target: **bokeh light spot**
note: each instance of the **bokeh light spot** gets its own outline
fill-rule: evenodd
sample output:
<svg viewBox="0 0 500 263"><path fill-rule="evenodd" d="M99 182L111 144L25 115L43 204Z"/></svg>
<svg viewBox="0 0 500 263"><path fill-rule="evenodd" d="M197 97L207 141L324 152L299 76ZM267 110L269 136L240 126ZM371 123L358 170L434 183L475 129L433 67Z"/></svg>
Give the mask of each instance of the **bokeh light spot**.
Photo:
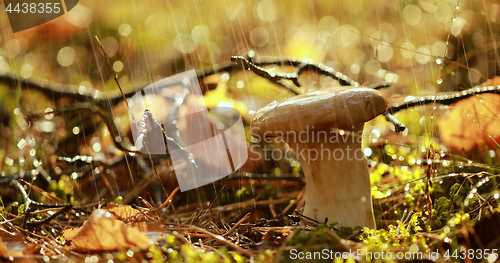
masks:
<svg viewBox="0 0 500 263"><path fill-rule="evenodd" d="M192 29L191 35L194 42L198 44L206 43L206 42L210 41L210 32L209 28L205 25L199 25Z"/></svg>
<svg viewBox="0 0 500 263"><path fill-rule="evenodd" d="M412 58L415 54L415 46L410 42L406 42L401 45L402 49L401 50L401 55L406 58Z"/></svg>
<svg viewBox="0 0 500 263"><path fill-rule="evenodd" d="M278 12L276 3L272 0L263 0L257 5L257 9L256 9L258 17L262 20L267 22L271 22L277 19L278 17Z"/></svg>
<svg viewBox="0 0 500 263"><path fill-rule="evenodd" d="M158 36L163 35L167 27L167 23L164 17L160 15L155 14L150 16L146 19L146 20L144 24L145 28L150 35L154 36Z"/></svg>
<svg viewBox="0 0 500 263"><path fill-rule="evenodd" d="M339 23L338 22L334 17L328 16L323 16L318 23L318 29L320 32L320 33L328 36L332 36L337 28L339 27Z"/></svg>
<svg viewBox="0 0 500 263"><path fill-rule="evenodd" d="M118 33L121 35L126 37L127 36L132 32L132 27L128 24L124 24L126 23L122 24L118 27Z"/></svg>
<svg viewBox="0 0 500 263"><path fill-rule="evenodd" d="M174 42L174 46L177 50L181 52L181 53L188 54L192 53L197 47L197 45L192 39L190 34L184 33L180 33L175 37Z"/></svg>
<svg viewBox="0 0 500 263"><path fill-rule="evenodd" d="M402 10L403 19L406 23L413 26L419 24L422 18L422 13L420 7L419 7L415 5L408 5Z"/></svg>
<svg viewBox="0 0 500 263"><path fill-rule="evenodd" d="M113 63L113 70L116 72L121 72L123 70L124 66L122 62L121 61L117 61Z"/></svg>
<svg viewBox="0 0 500 263"><path fill-rule="evenodd" d="M250 42L256 47L262 47L269 43L269 34L267 30L261 27L257 27L250 32Z"/></svg>
<svg viewBox="0 0 500 263"><path fill-rule="evenodd" d="M422 46L417 49L417 54L415 54L415 58L418 63L423 64L424 64L428 63L431 59L430 52L428 48L424 46Z"/></svg>
<svg viewBox="0 0 500 263"><path fill-rule="evenodd" d="M93 19L93 13L91 9L84 6L78 3L75 7L64 16L69 23L80 28L84 28L88 27L91 23Z"/></svg>
<svg viewBox="0 0 500 263"><path fill-rule="evenodd" d="M33 67L29 64L24 64L21 69L20 74L22 78L26 79L30 78L33 72Z"/></svg>
<svg viewBox="0 0 500 263"><path fill-rule="evenodd" d="M344 9L348 12L352 14L360 12L363 8L363 0L351 0L347 1L342 1Z"/></svg>
<svg viewBox="0 0 500 263"><path fill-rule="evenodd" d="M389 44L383 43L381 43L375 47L374 51L376 55L378 61L382 62L386 62L390 61L393 55L393 48L388 45Z"/></svg>
<svg viewBox="0 0 500 263"><path fill-rule="evenodd" d="M68 47L64 47L58 52L57 56L57 60L60 65L66 67L72 65L76 57L76 53L74 49L72 47L66 46Z"/></svg>

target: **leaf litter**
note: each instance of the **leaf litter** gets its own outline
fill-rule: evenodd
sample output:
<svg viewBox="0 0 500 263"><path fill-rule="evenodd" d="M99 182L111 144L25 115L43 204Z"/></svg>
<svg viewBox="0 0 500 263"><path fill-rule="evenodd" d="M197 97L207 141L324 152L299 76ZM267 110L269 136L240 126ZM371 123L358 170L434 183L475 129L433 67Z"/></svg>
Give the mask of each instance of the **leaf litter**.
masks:
<svg viewBox="0 0 500 263"><path fill-rule="evenodd" d="M498 242L486 232L497 224L498 192L496 180L498 169L495 164L480 163L451 154L441 143L423 133L415 132L415 137L404 138L399 134L388 132L381 128L380 121L376 120L373 127L383 131L376 147L372 147L371 170L375 182L372 191L376 200L381 230L336 228L334 223L317 222L301 216L300 208L305 202L299 168L280 159L277 169L231 175L224 183L215 183L213 189L197 192L198 196L182 196L190 201L198 199L198 204L181 204L175 200L174 186L170 189L160 189L167 198L161 209L152 206L162 198L149 202L142 200L146 207L105 204L99 200L106 192L115 194L113 175L107 174L105 169L114 166L107 163L88 162L89 169L77 179L93 177L90 181L98 194L92 199L84 199L86 205L75 206L68 212L51 217L62 208L54 207L44 208L29 198L30 192L23 196L26 205L17 203L2 211L5 217L0 228L0 255L5 258L41 255L44 261L69 256L70 260L136 260L203 261L207 262L232 261L273 261L287 258L290 249L314 250L328 248L343 251L362 249L369 251L390 250L394 252L405 252L411 249L421 251L472 248L498 247ZM473 102L491 95L482 95L452 105L452 115L467 108L477 116L498 117L481 108L479 113L472 106ZM48 115L59 115L66 110L73 111L85 110L101 113L95 106L87 104L50 111L38 116L43 120ZM55 183L59 186L51 188L60 195L58 200L48 198L50 194L42 190L43 205L64 204L63 183ZM208 102L215 103L232 99L226 96L226 85L218 84L216 89L209 93ZM486 145L484 134L494 134L484 125L482 132L475 132L472 137L476 146ZM450 81L443 64L451 61L444 52L438 81L447 85ZM159 171L140 170L151 176L142 182L152 182L161 170L170 164L156 165ZM444 139L448 130L457 119L451 119L439 129ZM113 120L101 115L115 139L118 133L112 127ZM464 132L476 127L462 116ZM296 88L288 84L285 73L282 84L290 92L296 92ZM125 152L131 150L113 139L112 143ZM258 68L260 76L272 76L265 68ZM308 68L310 64L299 61L296 67ZM412 125L425 116L404 122ZM431 196L434 202L432 208L426 204ZM129 201L139 194L131 190ZM261 5L271 7L276 4L266 1ZM234 200L223 200L227 195L235 195ZM216 197L207 198L210 191L217 193ZM420 154L434 149L435 155ZM130 157L120 159L129 165ZM26 240L37 248L33 252ZM398 116L415 113L402 111ZM262 17L262 7L255 11ZM453 136L448 146L457 141ZM33 210L28 204L28 200L33 201ZM123 175L132 170L128 166ZM433 176L425 176L425 169ZM383 138L399 138L390 141ZM278 143L275 147L287 147ZM493 97L484 101L495 101ZM487 105L493 109L495 103ZM458 142L457 147L465 146ZM352 51L352 47L343 47ZM2 164L11 162L7 159ZM29 222L44 222L39 224Z"/></svg>

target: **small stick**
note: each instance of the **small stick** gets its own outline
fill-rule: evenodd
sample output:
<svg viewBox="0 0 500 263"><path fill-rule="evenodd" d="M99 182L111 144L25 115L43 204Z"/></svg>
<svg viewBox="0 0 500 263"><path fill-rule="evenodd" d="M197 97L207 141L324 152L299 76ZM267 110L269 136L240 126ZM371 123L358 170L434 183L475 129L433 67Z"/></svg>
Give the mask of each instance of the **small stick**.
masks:
<svg viewBox="0 0 500 263"><path fill-rule="evenodd" d="M38 228L49 223L51 221L60 215L72 209L73 207L73 205L72 204L68 204L61 209L47 218L42 220L38 220L30 221L27 219L30 217L26 216L25 218L26 222L26 227L31 228Z"/></svg>
<svg viewBox="0 0 500 263"><path fill-rule="evenodd" d="M223 235L223 236L227 236L233 234L231 233L235 232L238 227L243 223L250 218L252 212L249 212L234 225L229 231L224 234Z"/></svg>
<svg viewBox="0 0 500 263"><path fill-rule="evenodd" d="M269 207L270 211L273 218L276 218L277 216L277 215L276 211L275 206L272 202L273 198L271 197L269 197L269 202L270 200Z"/></svg>
<svg viewBox="0 0 500 263"><path fill-rule="evenodd" d="M364 84L364 86L374 89L380 89L389 87L391 84L388 82L384 81L381 81L377 82L368 84Z"/></svg>
<svg viewBox="0 0 500 263"><path fill-rule="evenodd" d="M386 120L394 124L395 130L397 133L405 131L406 128L405 125L392 115L391 112L390 113L389 110L384 114Z"/></svg>
<svg viewBox="0 0 500 263"><path fill-rule="evenodd" d="M64 203L64 201L56 196L38 187L31 184L32 183L27 182L22 179L17 180L21 183L26 185L35 191L49 199L55 202L56 200Z"/></svg>
<svg viewBox="0 0 500 263"><path fill-rule="evenodd" d="M279 214L284 215L285 215L292 206L297 203L298 199L299 201L305 193L305 188L303 188L303 190L299 192L297 196L296 197L295 202L291 203Z"/></svg>
<svg viewBox="0 0 500 263"><path fill-rule="evenodd" d="M213 238L222 244L235 250L247 256L251 257L256 258L256 254L252 252L242 248L227 240L222 236L214 234L204 229L200 228L196 226L189 227L195 231L203 233Z"/></svg>
<svg viewBox="0 0 500 263"><path fill-rule="evenodd" d="M150 212L135 204L132 204L131 207L139 211L139 213L138 213L130 215L130 216L122 220L124 222L125 222L130 219L135 215L139 214L140 213L141 214L147 218L152 221L158 222L158 219L156 219L153 217L147 214L147 212Z"/></svg>
<svg viewBox="0 0 500 263"><path fill-rule="evenodd" d="M319 225L322 223L318 221L302 214L296 209L295 208L295 213L300 217L302 218L300 219L306 219L313 223L317 225Z"/></svg>
<svg viewBox="0 0 500 263"><path fill-rule="evenodd" d="M138 196L138 199L144 203L142 204L145 204L151 212L152 209L153 211L154 209L154 208L147 200L140 196Z"/></svg>
<svg viewBox="0 0 500 263"><path fill-rule="evenodd" d="M162 203L162 205L157 208L153 210L152 211L152 212L156 212L162 209L168 205L169 204L170 204L173 199L173 198L177 192L178 192L180 188L178 187L176 187L170 194L166 200Z"/></svg>
<svg viewBox="0 0 500 263"><path fill-rule="evenodd" d="M25 208L28 209L30 206L32 201L29 197L23 186L20 184L18 180L14 180L10 182L12 183L11 184L15 186L20 192L24 200L25 204Z"/></svg>
<svg viewBox="0 0 500 263"><path fill-rule="evenodd" d="M298 81L298 74L296 73L277 73L271 72L261 67L260 67L249 61L245 58L241 56L232 56L231 59L232 62L241 64L245 69L250 70L251 70L256 74L262 77L270 80L274 82L277 82L283 79L290 80L298 87L300 87L300 83Z"/></svg>

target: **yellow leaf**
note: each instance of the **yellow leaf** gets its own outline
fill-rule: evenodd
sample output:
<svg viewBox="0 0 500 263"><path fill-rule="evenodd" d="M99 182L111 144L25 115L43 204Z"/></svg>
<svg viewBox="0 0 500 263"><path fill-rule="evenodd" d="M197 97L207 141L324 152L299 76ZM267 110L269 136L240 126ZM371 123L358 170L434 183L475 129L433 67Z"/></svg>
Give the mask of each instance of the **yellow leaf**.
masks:
<svg viewBox="0 0 500 263"><path fill-rule="evenodd" d="M231 107L239 111L243 117L247 115L248 109L245 103L235 100L229 97L227 93L228 89L227 83L220 81L218 84L216 89L208 91L204 96L204 101L207 108L214 107Z"/></svg>

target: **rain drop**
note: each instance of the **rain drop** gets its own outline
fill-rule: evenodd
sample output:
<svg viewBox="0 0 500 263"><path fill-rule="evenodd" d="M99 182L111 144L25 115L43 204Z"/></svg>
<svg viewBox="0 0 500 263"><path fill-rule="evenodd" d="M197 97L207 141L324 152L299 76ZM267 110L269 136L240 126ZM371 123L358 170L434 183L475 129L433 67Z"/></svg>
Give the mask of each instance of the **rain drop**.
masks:
<svg viewBox="0 0 500 263"><path fill-rule="evenodd" d="M441 72L440 72L436 81L438 85L439 84L442 84L443 82L443 77ZM440 64L439 62L438 64Z"/></svg>

